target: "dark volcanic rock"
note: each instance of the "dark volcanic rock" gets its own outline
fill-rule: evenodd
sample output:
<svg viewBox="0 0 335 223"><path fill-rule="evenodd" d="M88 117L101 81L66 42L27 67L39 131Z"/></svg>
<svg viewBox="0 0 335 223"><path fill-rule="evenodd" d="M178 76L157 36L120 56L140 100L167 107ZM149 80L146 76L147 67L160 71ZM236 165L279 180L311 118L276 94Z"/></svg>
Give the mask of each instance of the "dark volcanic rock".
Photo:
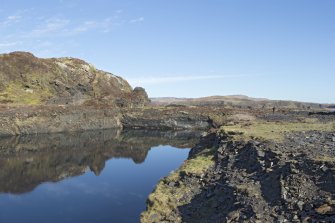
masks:
<svg viewBox="0 0 335 223"><path fill-rule="evenodd" d="M162 212L156 221L142 221L146 222L158 222L162 221L173 222L260 222L335 222L335 152L335 143L331 140L334 136L332 132L309 131L307 132L298 132L287 134L286 140L282 142L262 141L257 142L252 140L247 142L233 140L231 136L224 134L207 134L207 142L202 142L193 148L190 153L190 157L195 157L203 153L202 151L211 145L216 147L216 156L215 167L207 170L202 176L186 175L178 183L193 182L187 185L187 191L193 191L191 202L177 207L172 215L166 216ZM175 186L178 182L174 181L171 187Z"/></svg>
<svg viewBox="0 0 335 223"><path fill-rule="evenodd" d="M122 120L122 124L125 129L163 129L167 130L172 129L207 129L212 127L212 123L210 119L206 116L199 114L195 112L191 113L180 110L176 110L162 109L164 110L156 109L152 109L148 109L140 110L135 110L129 111L125 113Z"/></svg>
<svg viewBox="0 0 335 223"><path fill-rule="evenodd" d="M216 219L226 219L230 222L239 222L246 218L253 222L259 219L262 222L280 222L285 220L291 222L307 219L312 222L334 222L335 218L333 205L335 196L335 171L334 173L335 166L333 160L335 156L332 150L328 150L325 146L331 141L332 133L323 133L315 131L291 134L286 142L274 144L270 142L265 142L257 145L251 142L237 146L236 143L224 143L220 147L224 147L224 155L218 156L217 164L219 169L222 169L223 174L221 179L212 183L212 188L223 187L229 181L229 186L234 192L235 198L234 202L242 205L232 206L229 214L222 211L211 212L205 211L207 207L202 203L206 200L199 195L188 205L194 211L198 209L197 213L204 212L202 219L208 219L201 222L216 222ZM189 218L189 211L185 212L184 207L180 207L181 216L190 223L197 218ZM220 196L225 194L228 189L222 189L215 197L218 203ZM298 148L302 143L304 147L304 155L298 149L292 150L291 148ZM311 136L306 138L312 143L305 145L306 135ZM307 207L322 207L318 209L311 209ZM215 174L210 171L207 175ZM237 212L239 215L230 215ZM220 205L215 209L220 210Z"/></svg>

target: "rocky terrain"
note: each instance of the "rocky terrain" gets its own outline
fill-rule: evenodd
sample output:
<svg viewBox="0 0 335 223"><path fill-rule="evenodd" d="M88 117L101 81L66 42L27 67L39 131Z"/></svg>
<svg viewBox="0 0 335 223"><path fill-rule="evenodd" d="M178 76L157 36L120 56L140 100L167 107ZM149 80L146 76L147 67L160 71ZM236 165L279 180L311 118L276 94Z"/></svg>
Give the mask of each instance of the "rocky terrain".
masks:
<svg viewBox="0 0 335 223"><path fill-rule="evenodd" d="M176 129L174 130L187 129L203 129L205 130L211 128L213 123L213 119L209 116L215 112L206 113L206 110L183 107L185 108L175 108L163 107L159 108L147 107L148 108L136 109L131 109L124 113L122 120L122 124L123 128L138 129L158 129L169 130Z"/></svg>
<svg viewBox="0 0 335 223"><path fill-rule="evenodd" d="M196 111L190 112L181 110L176 112L172 109L165 108L161 109L152 109L149 105L150 101L144 89L140 87L131 88L127 81L113 74L96 69L93 65L79 59L71 58L57 58L43 59L26 52L15 52L7 54L0 54L0 136L46 133L70 132L112 128L123 129L208 129L211 125L207 114L201 114Z"/></svg>
<svg viewBox="0 0 335 223"><path fill-rule="evenodd" d="M73 58L57 58L43 59L26 52L16 52L0 56L0 192L21 193L31 190L41 183L47 181L57 181L69 176L75 176L89 169L98 175L103 168L106 160L115 157L129 157L137 163L143 162L151 146L165 143L171 145L175 143L180 147L195 145L181 167L160 181L148 199L147 209L141 216L141 222L328 222L335 222L335 113L332 105L249 98L245 96L216 96L197 99L153 98L151 103L145 90L140 87L132 88L125 80L110 73L99 70L84 61ZM138 153L127 153L126 145L138 148ZM205 132L196 146L199 130ZM152 136L151 140L140 138L141 134L147 137ZM163 133L156 130L170 130ZM51 135L40 133L57 133Z"/></svg>
<svg viewBox="0 0 335 223"><path fill-rule="evenodd" d="M141 221L146 222L335 222L335 113L313 114L308 115L304 112L293 112L284 114L249 114L249 118L238 119L231 117L229 122L219 128L211 130L191 151L188 159L179 169L160 181L155 190L148 198L147 211L142 214ZM238 114L242 116L247 114Z"/></svg>
<svg viewBox="0 0 335 223"><path fill-rule="evenodd" d="M12 107L0 109L0 136L45 133L71 132L98 129L121 128L122 126L120 121L122 116L119 109L110 109L109 107L85 106L75 105L69 106L39 105L41 106L28 106Z"/></svg>

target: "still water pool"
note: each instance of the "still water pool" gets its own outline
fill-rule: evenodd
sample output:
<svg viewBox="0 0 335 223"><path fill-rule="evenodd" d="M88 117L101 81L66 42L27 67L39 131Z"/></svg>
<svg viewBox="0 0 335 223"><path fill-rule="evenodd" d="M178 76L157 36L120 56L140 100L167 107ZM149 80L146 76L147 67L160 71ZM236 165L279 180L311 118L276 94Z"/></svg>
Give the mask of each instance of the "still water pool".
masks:
<svg viewBox="0 0 335 223"><path fill-rule="evenodd" d="M51 223L74 222L86 223L99 222L139 222L140 213L145 210L147 197L152 191L160 178L166 176L173 170L179 167L187 157L189 149L192 145L189 138L184 134L180 137L171 133L129 133L125 135L120 135L110 131L102 131L87 133L79 133L68 135L63 134L28 137L0 139L1 148L0 153L0 223L32 223L47 222Z"/></svg>

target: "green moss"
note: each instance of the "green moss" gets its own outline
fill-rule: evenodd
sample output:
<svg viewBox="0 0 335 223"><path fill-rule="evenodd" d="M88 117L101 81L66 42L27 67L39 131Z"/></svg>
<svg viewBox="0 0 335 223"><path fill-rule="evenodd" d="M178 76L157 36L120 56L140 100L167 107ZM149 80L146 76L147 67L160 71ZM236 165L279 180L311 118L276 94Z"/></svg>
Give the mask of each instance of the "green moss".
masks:
<svg viewBox="0 0 335 223"><path fill-rule="evenodd" d="M19 104L34 105L41 104L43 101L52 96L52 94L49 89L45 88L37 88L39 87L32 88L28 88L18 83L12 82L1 92L0 93L0 102L11 102L14 104Z"/></svg>

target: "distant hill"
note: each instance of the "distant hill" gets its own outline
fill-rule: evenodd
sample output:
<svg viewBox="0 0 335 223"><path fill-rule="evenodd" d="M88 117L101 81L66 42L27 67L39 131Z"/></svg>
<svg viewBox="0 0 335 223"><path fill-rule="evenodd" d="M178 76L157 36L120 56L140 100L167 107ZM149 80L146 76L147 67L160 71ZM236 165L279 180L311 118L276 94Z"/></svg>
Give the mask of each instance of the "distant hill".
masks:
<svg viewBox="0 0 335 223"><path fill-rule="evenodd" d="M33 54L26 52L14 52L7 54L0 54L0 104L29 105L54 104L72 104L76 105L81 104L100 103L112 105L126 106L132 103L143 103L147 102L147 96L143 88L132 89L128 82L118 76L97 69L92 65L82 60L74 58L56 58L44 59L35 57Z"/></svg>
<svg viewBox="0 0 335 223"><path fill-rule="evenodd" d="M302 102L283 100L271 100L264 98L254 98L243 95L231 95L227 96L213 96L198 98L177 98L171 97L151 98L151 102L153 105L168 106L187 106L191 105L196 106L215 106L224 107L253 108L274 108L272 107L280 108L305 109L309 109L314 108L312 109L326 108L334 105L321 104L315 103Z"/></svg>

